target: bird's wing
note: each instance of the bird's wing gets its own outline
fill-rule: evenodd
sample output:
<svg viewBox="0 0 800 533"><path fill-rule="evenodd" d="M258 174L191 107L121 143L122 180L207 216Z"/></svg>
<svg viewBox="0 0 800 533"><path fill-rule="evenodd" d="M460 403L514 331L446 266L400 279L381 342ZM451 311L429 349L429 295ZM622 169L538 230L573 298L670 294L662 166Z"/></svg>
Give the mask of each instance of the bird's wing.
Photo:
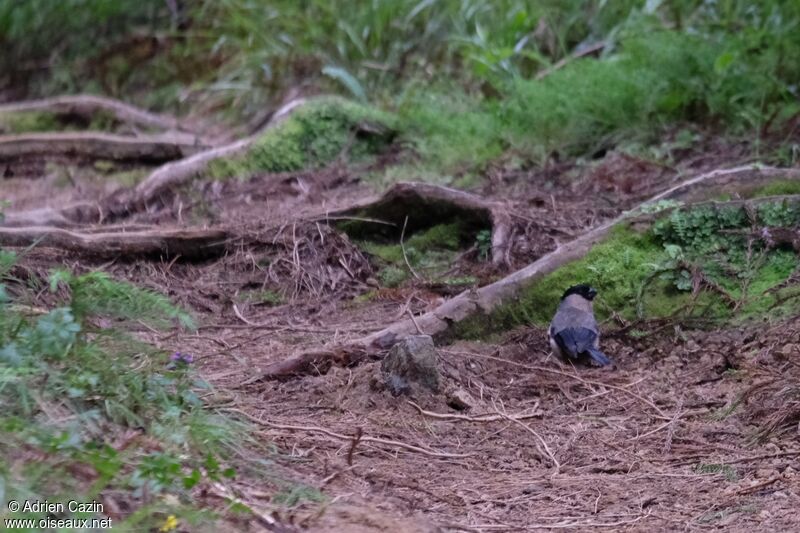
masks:
<svg viewBox="0 0 800 533"><path fill-rule="evenodd" d="M575 358L593 348L595 342L597 338L597 333L589 328L581 327L569 327L560 330L553 335L554 340L563 353Z"/></svg>

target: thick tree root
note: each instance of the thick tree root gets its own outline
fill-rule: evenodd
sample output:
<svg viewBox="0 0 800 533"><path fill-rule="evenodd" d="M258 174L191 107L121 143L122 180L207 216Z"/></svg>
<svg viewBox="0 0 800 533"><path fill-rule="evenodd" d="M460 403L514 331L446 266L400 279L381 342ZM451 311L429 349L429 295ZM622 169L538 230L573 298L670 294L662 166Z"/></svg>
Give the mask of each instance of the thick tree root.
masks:
<svg viewBox="0 0 800 533"><path fill-rule="evenodd" d="M89 122L101 111L111 115L120 122L141 127L164 130L173 130L180 129L177 119L143 110L115 99L91 95L76 95L74 96L61 96L52 98L0 105L0 115L8 113L37 112L48 112L61 116L78 116Z"/></svg>
<svg viewBox="0 0 800 533"><path fill-rule="evenodd" d="M548 274L569 263L580 259L607 236L616 225L625 223L639 212L639 208L635 208L565 244L527 266L491 284L475 290L466 291L447 301L434 310L412 319L398 321L381 330L334 349L313 352L315 363L322 363L320 356L327 354L328 360L334 362L342 359L341 353L349 351L356 353L377 354L408 336L422 333L434 336L444 334L452 325L478 313L487 314L502 304L511 300L524 289ZM800 169L761 168L757 166L744 166L730 169L716 170L685 181L647 200L641 206L667 199L682 200L706 196L713 190L737 188L741 185L751 186L755 183L778 179L800 179ZM249 380L246 384L300 374L308 370L309 354L300 354L265 369L260 375Z"/></svg>
<svg viewBox="0 0 800 533"><path fill-rule="evenodd" d="M45 248L56 248L65 250L71 253L95 257L136 257L157 255L164 257L174 257L179 256L189 259L196 259L219 255L226 250L229 236L226 231L214 229L198 230L158 230L110 231L106 229L95 232L75 232L53 227L22 227L18 228L0 228L0 246L17 247L27 247L33 245Z"/></svg>
<svg viewBox="0 0 800 533"><path fill-rule="evenodd" d="M145 208L147 204L169 189L181 185L205 169L210 162L218 158L227 157L243 152L252 144L256 137L249 137L226 145L197 153L187 158L165 164L154 171L133 189L107 198L102 202L105 206L105 211L117 217L122 217Z"/></svg>
<svg viewBox="0 0 800 533"><path fill-rule="evenodd" d="M112 194L95 204L78 203L59 209L45 208L22 212L8 213L0 226L43 225L63 227L80 224L97 223L108 217L121 218L144 208L167 190L181 185L189 181L206 168L211 161L243 152L261 135L258 134L221 146L201 151L192 150L189 157L164 164L155 170L133 189ZM275 112L265 128L272 127L287 117L292 111L305 103L306 99L298 99L289 102Z"/></svg>
<svg viewBox="0 0 800 533"><path fill-rule="evenodd" d="M194 153L203 148L197 144L197 139L192 135L175 133L134 137L95 132L53 132L51 133L33 133L0 136L0 162L32 157L45 157L55 155L94 159L137 161L155 163L178 159Z"/></svg>

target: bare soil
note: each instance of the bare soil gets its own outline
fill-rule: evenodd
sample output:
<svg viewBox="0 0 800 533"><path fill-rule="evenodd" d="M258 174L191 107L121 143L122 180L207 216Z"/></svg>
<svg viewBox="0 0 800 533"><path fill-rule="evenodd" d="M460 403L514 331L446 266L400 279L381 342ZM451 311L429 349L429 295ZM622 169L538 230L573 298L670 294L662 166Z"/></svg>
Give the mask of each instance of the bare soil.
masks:
<svg viewBox="0 0 800 533"><path fill-rule="evenodd" d="M567 367L548 356L545 332L535 326L504 333L487 342L461 342L439 347L445 384L441 393L419 397L393 396L380 385L378 360L295 379L241 386L268 364L305 349L327 346L375 331L409 313L423 312L448 296L420 282L376 291L371 299L356 298L375 288L369 258L319 217L377 193L351 169L340 167L292 175L255 176L252 180L198 183L180 190L132 220L178 227L195 226L223 227L258 235L260 244L217 259L200 262L153 260L94 262L47 248L30 251L19 268L33 278L57 264L80 270L101 267L115 276L159 290L192 309L200 321L199 331L162 334L142 328L141 336L165 349L193 353L203 376L217 389L210 401L230 413L253 421L259 442L274 443L275 479L237 478L234 490L243 500L270 512L283 527L315 531L514 531L534 529L657 531L722 529L728 531L788 531L796 529L800 490L797 399L779 396L799 380L800 318L727 330L699 330L662 322L642 325L635 336L608 322L604 349L617 363L612 370ZM681 165L667 167L612 153L595 164L530 171L490 169L488 183L479 191L484 197L508 202L515 219L511 260L505 271L493 270L473 256L462 257L460 268L486 281L521 266L691 173L717 167L722 155L684 154ZM1 195L19 209L98 198L110 191L87 173L78 172L66 182L18 178L0 181ZM327 497L323 504L298 491L290 500L274 498L287 482L319 490ZM240 531L263 531L265 522L243 519L228 525ZM268 289L280 293L283 303L260 301L247 296ZM471 409L455 410L447 398L455 390L468 399ZM729 147L727 164L737 151Z"/></svg>

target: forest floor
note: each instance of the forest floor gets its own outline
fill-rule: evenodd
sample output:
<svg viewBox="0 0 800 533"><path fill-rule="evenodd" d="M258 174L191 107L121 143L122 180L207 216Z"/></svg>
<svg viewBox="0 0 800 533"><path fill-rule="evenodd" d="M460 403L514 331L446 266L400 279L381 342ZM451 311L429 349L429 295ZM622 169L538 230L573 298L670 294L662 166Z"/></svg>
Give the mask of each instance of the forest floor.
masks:
<svg viewBox="0 0 800 533"><path fill-rule="evenodd" d="M782 382L780 372L799 373L785 358L800 346L800 318L727 330L699 331L662 321L646 325L646 335L633 335L613 323L604 323L604 350L615 359L614 369L570 368L549 356L544 329L527 326L480 342L463 340L438 346L446 388L468 394L469 410L454 410L445 393L396 398L379 386L379 360L280 381L248 382L268 365L303 350L329 346L368 334L412 313L429 310L449 294L419 279L394 288L376 288L362 254L325 219L325 213L375 197L375 187L361 181L359 170L340 164L322 170L192 184L129 221L171 227L218 227L260 235L266 249L248 248L206 261L152 259L100 260L46 248L35 248L22 257L19 268L42 274L60 264L81 271L96 269L166 294L192 311L198 319L199 331L162 334L143 327L138 334L163 350L193 353L199 373L216 389L209 401L217 409L253 420L259 441L274 444L275 479L238 477L233 487L243 500L272 511L279 524L315 531L507 531L537 529L657 531L720 529L731 531L790 531L797 523L795 512L800 505L799 449L797 431L759 438L759 431L772 412L759 392ZM483 280L510 272L689 175L737 163L735 145L688 152L671 168L611 153L592 165L496 173L476 191L483 197L507 203L526 229L516 236L509 264L498 272L468 253L458 260L454 271ZM57 173L35 179L23 175L0 180L0 193L19 210L101 198L117 186L77 171L66 179ZM266 286L281 288L279 300L251 298ZM258 521L243 518L229 525L240 530L262 530ZM348 275L355 264L365 275Z"/></svg>

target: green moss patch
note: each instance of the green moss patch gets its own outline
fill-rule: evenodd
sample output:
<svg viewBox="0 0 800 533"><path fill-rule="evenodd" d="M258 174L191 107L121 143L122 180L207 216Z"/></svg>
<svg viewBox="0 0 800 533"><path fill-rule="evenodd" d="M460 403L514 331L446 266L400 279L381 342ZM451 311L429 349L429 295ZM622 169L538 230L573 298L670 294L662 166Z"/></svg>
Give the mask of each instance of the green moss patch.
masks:
<svg viewBox="0 0 800 533"><path fill-rule="evenodd" d="M709 205L674 209L642 234L622 224L584 257L563 267L535 282L515 300L494 310L489 316L476 316L455 326L454 335L463 338L478 338L524 324L546 325L550 320L565 289L577 283L591 283L600 292L595 307L598 319L603 320L615 312L626 319L697 316L734 323L755 318L784 315L798 310L798 298L785 301L785 297L800 292L799 286L782 286L799 265L796 253L789 247L771 247L763 236L764 228L800 225L800 205L786 201L759 204L756 209L756 224L752 226L744 206ZM698 282L702 289L698 294L692 291Z"/></svg>
<svg viewBox="0 0 800 533"><path fill-rule="evenodd" d="M266 289L268 290L247 290L238 294L239 301L245 302L257 305L277 306L284 303L284 297L278 292Z"/></svg>
<svg viewBox="0 0 800 533"><path fill-rule="evenodd" d="M372 108L337 98L325 98L301 106L282 122L264 133L244 155L216 161L210 167L211 176L216 178L235 177L243 178L259 172L287 172L321 167L342 156L351 162L361 160L384 151L394 136L394 120L392 116Z"/></svg>
<svg viewBox="0 0 800 533"><path fill-rule="evenodd" d="M783 195L789 195L800 194L800 180L778 180L762 187L753 192L750 196L754 198L757 197L763 197Z"/></svg>
<svg viewBox="0 0 800 533"><path fill-rule="evenodd" d="M119 121L111 114L104 111L99 111L93 114L91 121L87 120L83 117L75 115L54 113L46 111L19 111L15 112L0 113L0 134L15 134L45 132L90 130L97 131L112 131L119 125Z"/></svg>
<svg viewBox="0 0 800 533"><path fill-rule="evenodd" d="M434 280L451 267L453 261L460 250L470 245L475 239L475 235L463 222L455 222L438 224L414 234L407 238L401 247L399 241L391 242L384 240L377 241L363 240L358 243L377 263L379 280L384 287L397 287L412 276L408 264L420 275L429 280ZM405 259L402 253L405 248Z"/></svg>
<svg viewBox="0 0 800 533"><path fill-rule="evenodd" d="M54 114L45 112L15 112L13 113L4 113L0 114L0 133L11 134L16 134L30 132L35 132L56 131L63 128Z"/></svg>

